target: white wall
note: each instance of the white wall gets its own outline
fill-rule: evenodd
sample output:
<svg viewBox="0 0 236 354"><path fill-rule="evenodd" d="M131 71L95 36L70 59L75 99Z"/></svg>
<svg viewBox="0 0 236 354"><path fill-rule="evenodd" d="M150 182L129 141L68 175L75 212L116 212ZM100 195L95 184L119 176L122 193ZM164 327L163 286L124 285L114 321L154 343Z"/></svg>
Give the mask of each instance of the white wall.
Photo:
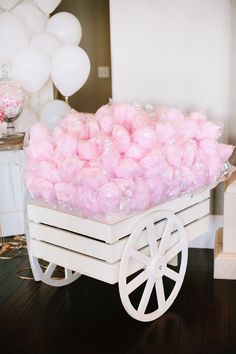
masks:
<svg viewBox="0 0 236 354"><path fill-rule="evenodd" d="M110 0L111 53L112 59L112 83L113 99L119 100L136 101L145 103L175 105L189 109L205 110L211 119L224 121L227 127L227 119L229 112L229 72L230 40L230 20L231 0Z"/></svg>

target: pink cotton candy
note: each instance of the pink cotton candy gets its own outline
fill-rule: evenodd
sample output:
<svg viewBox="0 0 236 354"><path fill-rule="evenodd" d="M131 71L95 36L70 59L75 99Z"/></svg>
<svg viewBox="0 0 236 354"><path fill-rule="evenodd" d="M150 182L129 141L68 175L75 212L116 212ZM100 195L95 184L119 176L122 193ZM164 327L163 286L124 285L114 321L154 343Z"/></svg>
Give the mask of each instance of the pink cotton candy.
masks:
<svg viewBox="0 0 236 354"><path fill-rule="evenodd" d="M122 194L122 195L126 200L132 198L133 195L135 190L135 183L133 179L131 178L113 178L112 177L111 182L115 183L117 187L118 187Z"/></svg>
<svg viewBox="0 0 236 354"><path fill-rule="evenodd" d="M209 177L208 173L208 169L205 163L198 159L192 166L191 169L195 177L195 188L193 188L193 190L199 188L201 188L208 185Z"/></svg>
<svg viewBox="0 0 236 354"><path fill-rule="evenodd" d="M77 191L76 187L67 182L60 182L55 185L55 191L58 202L62 205L63 208L66 208L73 209L74 205L75 204L74 199L76 195Z"/></svg>
<svg viewBox="0 0 236 354"><path fill-rule="evenodd" d="M80 141L78 143L78 153L80 158L84 160L89 160L94 159L99 157L99 153L97 145L96 140L92 139L88 139L90 140Z"/></svg>
<svg viewBox="0 0 236 354"><path fill-rule="evenodd" d="M131 121L131 132L133 132L138 129L143 129L148 127L149 125L149 115L146 111L140 110L139 111L138 109L136 118Z"/></svg>
<svg viewBox="0 0 236 354"><path fill-rule="evenodd" d="M157 142L162 143L167 143L165 142L171 143L175 142L177 138L178 135L174 128L172 124L164 122L157 122L155 130L156 132L156 136Z"/></svg>
<svg viewBox="0 0 236 354"><path fill-rule="evenodd" d="M197 145L195 141L196 140L190 139L183 142L182 147L182 164L187 166L191 166L194 162L196 157L197 149Z"/></svg>
<svg viewBox="0 0 236 354"><path fill-rule="evenodd" d="M217 178L219 178L219 177L223 171L223 165L219 158L215 156L216 157L212 157L208 162L208 169L209 179L209 183L213 183L216 182Z"/></svg>
<svg viewBox="0 0 236 354"><path fill-rule="evenodd" d="M52 142L52 138L51 138L49 130L41 123L36 123L30 130L30 144L37 144L44 141Z"/></svg>
<svg viewBox="0 0 236 354"><path fill-rule="evenodd" d="M88 133L88 138L93 138L99 135L100 131L100 128L98 122L95 120L93 116L89 118L88 118L86 122L86 129Z"/></svg>
<svg viewBox="0 0 236 354"><path fill-rule="evenodd" d="M216 148L217 154L219 157L221 161L221 162L225 162L229 159L232 154L235 147L233 145L229 145L220 143L217 143Z"/></svg>
<svg viewBox="0 0 236 354"><path fill-rule="evenodd" d="M180 168L182 161L182 156L183 152L181 144L171 144L166 146L166 158L169 163L173 166L177 168Z"/></svg>
<svg viewBox="0 0 236 354"><path fill-rule="evenodd" d="M217 150L216 141L212 139L204 139L206 140L202 140L199 145L200 149L202 149L205 154L210 155L211 155L211 156L216 154L216 148Z"/></svg>
<svg viewBox="0 0 236 354"><path fill-rule="evenodd" d="M144 158L140 160L140 164L142 167L144 171L145 175L150 177L159 175L165 172L165 171L168 166L168 164L165 158L163 151L161 147L158 148L160 149L157 148L148 153Z"/></svg>
<svg viewBox="0 0 236 354"><path fill-rule="evenodd" d="M131 159L138 160L142 159L144 156L146 152L146 151L143 147L136 143L132 142L129 146L125 153L126 157Z"/></svg>
<svg viewBox="0 0 236 354"><path fill-rule="evenodd" d="M133 178L141 176L143 174L143 170L141 166L135 161L131 159L123 159L119 161L118 165L114 168L114 172L117 177L126 178Z"/></svg>
<svg viewBox="0 0 236 354"><path fill-rule="evenodd" d="M101 155L101 160L104 167L108 172L112 173L114 169L118 164L119 163L120 155L119 151L115 143L109 138L108 138L103 141L103 151Z"/></svg>
<svg viewBox="0 0 236 354"><path fill-rule="evenodd" d="M96 190L100 189L107 181L107 179L106 175L102 173L100 169L95 167L84 167L75 175L72 179L72 183L78 186L80 185L91 189Z"/></svg>
<svg viewBox="0 0 236 354"><path fill-rule="evenodd" d="M216 140L217 139L221 136L222 132L222 126L209 121L198 122L198 129L197 129L195 137L199 140L210 139Z"/></svg>
<svg viewBox="0 0 236 354"><path fill-rule="evenodd" d="M53 206L55 205L56 201L56 197L54 188L54 184L49 181L45 180L41 178L35 178L33 182L28 186L30 193L32 197L33 198L42 202L48 203Z"/></svg>
<svg viewBox="0 0 236 354"><path fill-rule="evenodd" d="M65 133L64 132L62 128L58 126L56 126L53 131L52 136L54 143L55 143L59 142L57 141L63 139Z"/></svg>
<svg viewBox="0 0 236 354"><path fill-rule="evenodd" d="M198 125L197 121L193 120L194 119L187 118L182 125L181 132L185 139L191 139L195 138L198 129Z"/></svg>
<svg viewBox="0 0 236 354"><path fill-rule="evenodd" d="M31 169L31 168L29 165L25 173L26 186L30 193L32 197L37 199L38 195L39 197L40 195L39 191L35 187L35 180L38 179L38 176L34 169Z"/></svg>
<svg viewBox="0 0 236 354"><path fill-rule="evenodd" d="M110 213L115 212L119 210L119 206L122 196L120 191L116 184L111 182L107 182L109 183L104 184L100 190L99 189L98 200L99 210L103 213Z"/></svg>
<svg viewBox="0 0 236 354"><path fill-rule="evenodd" d="M77 121L70 125L68 125L67 130L68 134L73 137L80 140L84 140L88 139L89 135L87 129L86 124L84 121L78 120Z"/></svg>
<svg viewBox="0 0 236 354"><path fill-rule="evenodd" d="M57 164L60 164L63 159L77 153L77 142L76 138L73 137L67 134L67 136L65 133L64 138L59 141L58 141L57 145L55 149L54 160Z"/></svg>
<svg viewBox="0 0 236 354"><path fill-rule="evenodd" d="M131 125L133 120L134 120L137 115L138 108L133 105L131 105L127 103L117 103L113 105L113 116L115 121L123 126L127 129L131 129Z"/></svg>
<svg viewBox="0 0 236 354"><path fill-rule="evenodd" d="M31 131L28 145L25 149L28 160L26 172L26 184L32 197L39 201L66 211L70 211L84 217L100 220L116 220L127 215L144 211L149 208L185 193L189 193L206 188L209 184L216 183L222 175L225 165L233 151L233 146L218 143L218 139L222 132L222 126L207 120L205 115L200 112L193 112L188 115L176 108L158 107L143 109L132 104L114 102L103 106L94 114L71 111L59 124L54 130L50 131L40 124L35 125Z"/></svg>
<svg viewBox="0 0 236 354"><path fill-rule="evenodd" d="M132 137L133 141L140 145L141 146L146 149L149 149L154 148L155 144L157 141L156 133L155 132L152 128L147 127L142 129L137 129L133 132Z"/></svg>
<svg viewBox="0 0 236 354"><path fill-rule="evenodd" d="M175 108L171 109L166 113L166 119L173 122L174 123L183 123L183 122L185 118L182 112L179 110Z"/></svg>
<svg viewBox="0 0 236 354"><path fill-rule="evenodd" d="M130 211L133 212L141 211L147 209L150 205L150 194L148 189L146 185L142 179L141 178L137 178L135 181L135 190L133 198L130 201Z"/></svg>
<svg viewBox="0 0 236 354"><path fill-rule="evenodd" d="M44 179L53 183L55 183L59 182L59 174L58 170L54 164L50 162L46 161L41 161L38 166L39 176L40 176Z"/></svg>
<svg viewBox="0 0 236 354"><path fill-rule="evenodd" d="M117 146L120 153L124 153L129 147L130 143L130 136L128 132L125 128L118 124L116 124L113 129L112 132L112 136Z"/></svg>
<svg viewBox="0 0 236 354"><path fill-rule="evenodd" d="M61 181L66 182L70 182L78 173L85 165L85 161L80 159L77 155L71 155L64 159L59 166L59 173Z"/></svg>
<svg viewBox="0 0 236 354"><path fill-rule="evenodd" d="M68 131L68 126L74 125L73 124L77 121L78 121L80 114L74 110L71 110L69 114L63 119L60 120L58 126L65 133L69 132Z"/></svg>
<svg viewBox="0 0 236 354"><path fill-rule="evenodd" d="M98 123L99 123L101 131L108 135L112 135L111 134L113 127L113 120L112 116L104 115L106 116L103 116L99 117Z"/></svg>
<svg viewBox="0 0 236 354"><path fill-rule="evenodd" d="M149 191L150 195L150 200L151 206L157 205L158 204L162 201L164 190L164 184L161 177L159 176L157 177L148 177L144 180L147 187Z"/></svg>
<svg viewBox="0 0 236 354"><path fill-rule="evenodd" d="M97 191L92 190L84 186L78 186L77 189L74 202L78 211L83 215L87 217L93 218L96 217L97 213L99 212L98 195Z"/></svg>
<svg viewBox="0 0 236 354"><path fill-rule="evenodd" d="M105 116L109 116L113 113L112 112L113 105L109 104L107 104L102 106L96 111L95 116L99 118L99 119Z"/></svg>
<svg viewBox="0 0 236 354"><path fill-rule="evenodd" d="M162 174L161 176L164 186L165 199L168 200L169 198L173 198L179 196L180 194L180 181L177 174L176 175L176 170L170 165L168 165L166 169Z"/></svg>
<svg viewBox="0 0 236 354"><path fill-rule="evenodd" d="M183 166L180 171L180 186L181 192L188 192L194 190L196 183L196 178L192 170L192 169L187 166Z"/></svg>
<svg viewBox="0 0 236 354"><path fill-rule="evenodd" d="M54 148L52 144L50 142L46 141L37 141L37 142L30 144L30 146L25 149L27 155L30 160L37 162L44 160L51 160L53 157L54 152Z"/></svg>

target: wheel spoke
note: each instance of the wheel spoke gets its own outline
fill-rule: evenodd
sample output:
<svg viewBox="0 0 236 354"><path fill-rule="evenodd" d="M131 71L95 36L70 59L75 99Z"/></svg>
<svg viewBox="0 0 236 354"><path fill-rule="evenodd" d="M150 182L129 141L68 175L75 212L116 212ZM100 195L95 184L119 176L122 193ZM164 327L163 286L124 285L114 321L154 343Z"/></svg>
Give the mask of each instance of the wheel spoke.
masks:
<svg viewBox="0 0 236 354"><path fill-rule="evenodd" d="M184 241L180 241L178 242L174 245L166 252L165 257L167 263L173 259L176 255L178 255L179 252L182 251L185 245L185 242Z"/></svg>
<svg viewBox="0 0 236 354"><path fill-rule="evenodd" d="M153 222L149 222L146 229L147 231L148 240L150 252L151 257L154 257L157 253L156 235L155 230L155 226Z"/></svg>
<svg viewBox="0 0 236 354"><path fill-rule="evenodd" d="M65 268L65 279L69 279L72 275L72 270Z"/></svg>
<svg viewBox="0 0 236 354"><path fill-rule="evenodd" d="M159 246L159 254L162 255L164 254L168 246L170 240L171 234L173 227L173 221L171 219L167 219L166 223L161 240Z"/></svg>
<svg viewBox="0 0 236 354"><path fill-rule="evenodd" d="M147 280L148 276L146 270L143 271L137 276L133 279L127 284L127 293L129 294L131 293L136 289L143 283Z"/></svg>
<svg viewBox="0 0 236 354"><path fill-rule="evenodd" d="M137 250L133 248L130 253L131 257L143 264L145 265L149 265L150 261L150 257L147 256L140 251L137 251Z"/></svg>
<svg viewBox="0 0 236 354"><path fill-rule="evenodd" d="M154 282L152 278L149 278L146 284L144 291L142 295L141 300L138 307L138 312L144 314L148 304L151 294L154 284Z"/></svg>
<svg viewBox="0 0 236 354"><path fill-rule="evenodd" d="M162 277L158 279L157 280L155 284L156 292L156 293L158 304L158 308L162 308L164 306L165 302L165 296L163 283L163 279Z"/></svg>
<svg viewBox="0 0 236 354"><path fill-rule="evenodd" d="M48 277L49 278L51 277L56 267L57 266L53 263L49 263L49 265L47 267L46 272L45 270L44 275Z"/></svg>
<svg viewBox="0 0 236 354"><path fill-rule="evenodd" d="M180 274L179 273L174 271L171 269L167 267L166 271L164 275L169 278L175 281L176 282L179 280L180 276Z"/></svg>

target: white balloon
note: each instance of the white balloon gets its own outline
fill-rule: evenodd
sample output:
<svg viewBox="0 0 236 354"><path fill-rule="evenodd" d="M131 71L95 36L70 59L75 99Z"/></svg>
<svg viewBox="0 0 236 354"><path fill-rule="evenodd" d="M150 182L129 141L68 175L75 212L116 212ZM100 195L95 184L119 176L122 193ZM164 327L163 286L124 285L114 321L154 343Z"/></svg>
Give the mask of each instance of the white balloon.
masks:
<svg viewBox="0 0 236 354"><path fill-rule="evenodd" d="M87 80L90 72L90 61L86 53L82 48L74 46L64 46L57 50L52 58L51 67L51 76L54 84L61 93L65 96L69 97L81 88Z"/></svg>
<svg viewBox="0 0 236 354"><path fill-rule="evenodd" d="M13 8L19 1L20 0L0 0L0 7L4 9L5 10L9 10Z"/></svg>
<svg viewBox="0 0 236 354"><path fill-rule="evenodd" d="M34 0L34 1L41 10L47 14L48 14L52 13L55 9L61 2L61 0Z"/></svg>
<svg viewBox="0 0 236 354"><path fill-rule="evenodd" d="M2 12L0 15L0 59L8 61L12 59L17 53L19 49L28 44L29 40L29 35L27 29L22 21L19 17L14 14L7 12Z"/></svg>
<svg viewBox="0 0 236 354"><path fill-rule="evenodd" d="M50 58L54 53L61 45L59 39L52 34L44 32L42 33L41 33L32 38L31 42L31 46L32 45L40 49Z"/></svg>
<svg viewBox="0 0 236 354"><path fill-rule="evenodd" d="M47 32L51 33L55 35L60 39L63 44L68 45L79 45L81 39L82 33L82 29L79 21L75 16L68 12L61 12L52 16L48 21L47 28Z"/></svg>
<svg viewBox="0 0 236 354"><path fill-rule="evenodd" d="M14 122L16 132L25 132L29 130L32 126L38 122L38 118L36 114L31 110L28 108L24 108L21 114L18 119Z"/></svg>
<svg viewBox="0 0 236 354"><path fill-rule="evenodd" d="M44 31L46 24L48 20L47 16L41 12L38 8L29 4L18 4L12 11L15 15L19 16L24 22L31 36L32 37L39 33Z"/></svg>
<svg viewBox="0 0 236 354"><path fill-rule="evenodd" d="M53 100L54 96L54 89L52 80L49 79L42 89L38 92L38 101L39 109L41 110L42 107L46 105L49 101Z"/></svg>
<svg viewBox="0 0 236 354"><path fill-rule="evenodd" d="M54 129L57 125L61 119L62 119L68 114L71 109L71 107L65 102L61 100L56 99L49 102L44 106L40 113L39 119L50 129Z"/></svg>
<svg viewBox="0 0 236 354"><path fill-rule="evenodd" d="M50 70L50 65L49 60L45 54L39 49L35 47L31 46L26 46L20 50L17 56L16 55L12 62L12 67L13 77L20 82L22 86L26 91L30 93L34 93L41 89L49 78Z"/></svg>

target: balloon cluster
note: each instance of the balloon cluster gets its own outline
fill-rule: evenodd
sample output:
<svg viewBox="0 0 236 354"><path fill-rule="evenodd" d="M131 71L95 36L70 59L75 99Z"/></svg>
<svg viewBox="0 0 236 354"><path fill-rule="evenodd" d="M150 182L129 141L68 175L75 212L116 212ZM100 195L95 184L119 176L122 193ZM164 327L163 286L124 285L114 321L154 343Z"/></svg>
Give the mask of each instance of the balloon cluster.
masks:
<svg viewBox="0 0 236 354"><path fill-rule="evenodd" d="M139 212L185 193L190 193L212 184L217 181L224 169L224 164L232 153L233 146L219 143L218 139L222 133L222 126L209 121L203 113L193 112L187 115L174 108L165 108L157 107L151 112L127 103L111 103L102 107L94 114L87 114L71 111L52 132L40 123L31 128L29 142L26 148L28 159L26 174L26 184L32 198L54 207L58 207L68 212L73 212L86 217L99 220L112 221L119 219L127 215Z"/></svg>
<svg viewBox="0 0 236 354"><path fill-rule="evenodd" d="M85 51L79 47L82 33L81 26L78 19L72 14L67 12L60 12L48 18L49 14L60 4L61 0L35 0L30 3L22 3L18 0L0 0L0 7L4 10L8 10L0 13L0 63L8 64L11 69L11 73L12 79L19 81L26 92L32 94L40 91L50 78L61 93L65 96L70 96L80 89L87 80L90 70L90 61Z"/></svg>

